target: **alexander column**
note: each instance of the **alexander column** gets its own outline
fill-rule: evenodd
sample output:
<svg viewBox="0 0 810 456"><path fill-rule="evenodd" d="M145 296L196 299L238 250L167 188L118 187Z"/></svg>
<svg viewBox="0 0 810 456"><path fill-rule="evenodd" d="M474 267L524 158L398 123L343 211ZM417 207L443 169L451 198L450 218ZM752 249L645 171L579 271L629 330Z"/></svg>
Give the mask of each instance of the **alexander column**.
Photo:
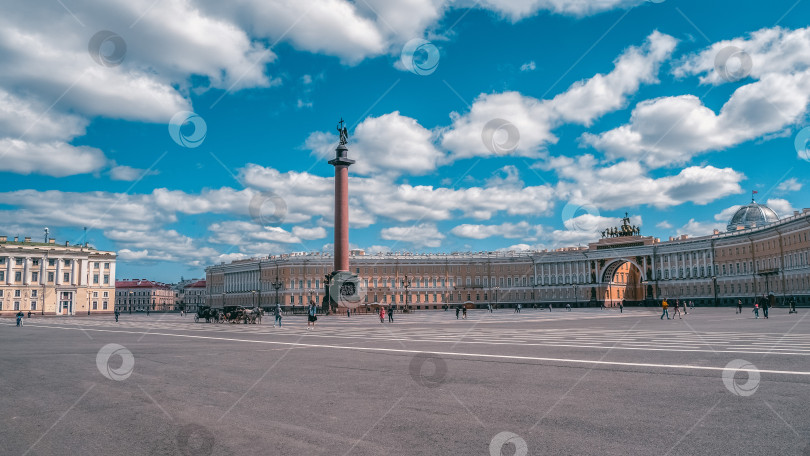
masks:
<svg viewBox="0 0 810 456"><path fill-rule="evenodd" d="M349 307L355 307L359 302L358 292L359 278L350 272L349 261L349 219L348 196L348 167L356 162L346 157L348 150L346 146L348 139L348 133L342 118L337 127L340 137L335 158L327 162L335 167L335 197L334 230L334 271L326 276L325 287L326 285L325 302L327 295L329 300L328 304L331 310L335 310L338 305Z"/></svg>

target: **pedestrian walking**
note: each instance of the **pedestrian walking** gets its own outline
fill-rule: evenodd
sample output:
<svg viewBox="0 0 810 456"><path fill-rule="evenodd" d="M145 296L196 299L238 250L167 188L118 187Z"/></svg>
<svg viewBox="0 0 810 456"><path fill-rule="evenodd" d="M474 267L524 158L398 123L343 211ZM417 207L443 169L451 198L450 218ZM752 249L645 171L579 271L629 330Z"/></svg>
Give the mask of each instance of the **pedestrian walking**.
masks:
<svg viewBox="0 0 810 456"><path fill-rule="evenodd" d="M566 306L566 310L570 312L571 310L571 308L570 303L567 303Z"/></svg>
<svg viewBox="0 0 810 456"><path fill-rule="evenodd" d="M680 311L680 304L679 300L676 299L675 303L674 304L674 310L672 318L674 321L674 318L676 315L680 318L678 319L682 319Z"/></svg>
<svg viewBox="0 0 810 456"><path fill-rule="evenodd" d="M150 314L150 310L148 306L146 309L146 315L149 316Z"/></svg>
<svg viewBox="0 0 810 456"><path fill-rule="evenodd" d="M317 309L314 302L310 300L308 311L308 315L307 330L313 329L315 328L315 324L317 320L317 314L316 316Z"/></svg>
<svg viewBox="0 0 810 456"><path fill-rule="evenodd" d="M394 321L393 317L394 315L394 308L392 304L390 307L389 305L388 313L389 323L393 323Z"/></svg>
<svg viewBox="0 0 810 456"><path fill-rule="evenodd" d="M521 303L520 305L519 303L517 306L517 313L521 313L522 307Z"/></svg>
<svg viewBox="0 0 810 456"><path fill-rule="evenodd" d="M666 299L665 298L662 302L662 314L660 318L661 320L665 316L668 318L666 319L670 319L668 312L668 303Z"/></svg>
<svg viewBox="0 0 810 456"><path fill-rule="evenodd" d="M120 310L116 308L114 311L114 315L116 323L117 322L119 322Z"/></svg>
<svg viewBox="0 0 810 456"><path fill-rule="evenodd" d="M764 299L763 301L762 310L764 318L768 319L768 311L770 306L769 299Z"/></svg>
<svg viewBox="0 0 810 456"><path fill-rule="evenodd" d="M16 315L16 326L19 327L23 326L23 319L24 315L22 311L19 311Z"/></svg>
<svg viewBox="0 0 810 456"><path fill-rule="evenodd" d="M466 319L467 315L467 311L466 304L462 309L462 319Z"/></svg>
<svg viewBox="0 0 810 456"><path fill-rule="evenodd" d="M276 327L276 322L278 325L280 329L282 326L282 311L280 306L281 305L277 303L275 308L274 311L274 322L273 327Z"/></svg>
<svg viewBox="0 0 810 456"><path fill-rule="evenodd" d="M619 304L620 312L621 313L623 313L624 301L623 299Z"/></svg>
<svg viewBox="0 0 810 456"><path fill-rule="evenodd" d="M759 317L759 304L757 303L754 304L753 313L755 314L755 318L758 319Z"/></svg>
<svg viewBox="0 0 810 456"><path fill-rule="evenodd" d="M457 307L456 310L456 316L457 320L459 319L460 311L461 311L460 307Z"/></svg>
<svg viewBox="0 0 810 456"><path fill-rule="evenodd" d="M548 306L549 313L550 312L552 311L552 303L549 303Z"/></svg>
<svg viewBox="0 0 810 456"><path fill-rule="evenodd" d="M790 307L789 314L795 314L797 313L796 308L796 302L794 298L791 298L790 303Z"/></svg>
<svg viewBox="0 0 810 456"><path fill-rule="evenodd" d="M517 313L519 312L519 308L517 305L514 309L514 312L512 313Z"/></svg>
<svg viewBox="0 0 810 456"><path fill-rule="evenodd" d="M743 305L741 299L738 299L737 307L737 311L734 313L738 313L740 314L742 313L742 309Z"/></svg>

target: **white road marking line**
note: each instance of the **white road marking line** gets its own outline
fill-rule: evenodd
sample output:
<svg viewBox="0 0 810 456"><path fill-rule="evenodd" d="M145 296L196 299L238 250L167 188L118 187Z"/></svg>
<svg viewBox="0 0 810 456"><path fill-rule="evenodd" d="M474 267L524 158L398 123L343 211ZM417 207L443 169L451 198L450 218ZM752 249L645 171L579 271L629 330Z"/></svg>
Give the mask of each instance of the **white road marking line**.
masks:
<svg viewBox="0 0 810 456"><path fill-rule="evenodd" d="M514 360L554 362L576 364L590 364L610 366L637 367L645 367L665 369L676 369L714 371L725 371L726 367L697 366L684 364L665 364L588 360L565 358L538 357L515 355L505 355L474 353L450 352L423 350L400 349L373 347L365 347L319 344L310 344L290 342L270 341L240 339L220 337L163 333L150 333L161 336L225 341L234 342L282 345L295 347L318 348L357 351L367 351L389 353L404 353L413 354L422 353L443 356ZM738 369L739 372L755 372L769 374L810 376L810 371L792 371L761 369ZM128 331L97 329L89 329L89 331L116 333L141 334L141 331ZM78 328L57 326L54 325L50 328L79 331Z"/></svg>

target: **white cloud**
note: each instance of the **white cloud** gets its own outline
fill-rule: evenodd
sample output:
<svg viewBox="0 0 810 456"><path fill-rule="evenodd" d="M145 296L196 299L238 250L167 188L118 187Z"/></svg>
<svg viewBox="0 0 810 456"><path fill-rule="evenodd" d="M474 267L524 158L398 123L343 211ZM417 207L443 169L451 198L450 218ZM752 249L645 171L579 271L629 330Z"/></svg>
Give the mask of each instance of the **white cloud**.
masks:
<svg viewBox="0 0 810 456"><path fill-rule="evenodd" d="M517 223L510 223L508 222L497 225L484 225L464 224L454 227L450 232L454 235L465 238L478 239L483 239L495 236L500 236L506 238L518 238L523 239L536 238L538 233L542 232L543 229L541 225L533 226L526 221L522 221Z"/></svg>
<svg viewBox="0 0 810 456"><path fill-rule="evenodd" d="M396 111L379 117L368 117L355 128L349 146L349 158L357 160L356 164L351 167L352 172L365 175L384 172L394 175L405 173L413 175L424 174L434 171L442 161L445 155L434 146L432 132L419 125L415 119L403 116ZM320 158L334 158L338 137L332 133L317 132L310 135L306 141L306 147L314 152Z"/></svg>
<svg viewBox="0 0 810 456"><path fill-rule="evenodd" d="M435 224L427 223L421 223L416 225L403 227L390 227L382 229L380 235L382 239L402 242L410 244L416 247L424 247L435 248L440 246L442 240L446 237L437 228Z"/></svg>
<svg viewBox="0 0 810 456"><path fill-rule="evenodd" d="M780 27L762 29L752 33L748 38L738 38L718 42L698 53L692 54L682 59L672 72L678 77L684 77L690 75L700 75L700 83L721 84L728 82L728 78L717 71L719 53L726 48L735 47L751 58L750 76L759 80L769 74L788 74L810 70L810 27L795 30L791 30ZM734 65L740 65L740 54L728 59L726 71L738 69Z"/></svg>
<svg viewBox="0 0 810 456"><path fill-rule="evenodd" d="M365 249L366 253L370 254L383 253L390 253L392 249L388 246L380 245L373 245Z"/></svg>
<svg viewBox="0 0 810 456"><path fill-rule="evenodd" d="M197 241L174 230L141 231L135 230L110 229L104 232L104 236L108 239L115 242L124 247L118 251L122 260L129 261L152 261L179 262L193 266L207 265L214 258L220 254L212 248L201 246Z"/></svg>
<svg viewBox="0 0 810 456"><path fill-rule="evenodd" d="M298 226L294 226L292 230L293 234L301 239L308 240L312 240L325 238L327 234L326 230L322 227L307 228Z"/></svg>
<svg viewBox="0 0 810 456"><path fill-rule="evenodd" d="M514 155L538 158L547 145L556 143L557 139L551 130L565 122L588 125L601 116L624 106L630 95L634 94L642 83L655 83L660 64L669 57L675 47L676 39L658 32L653 32L641 47L630 46L616 61L613 70L607 74L598 74L589 79L575 83L566 91L549 100L540 100L513 92L479 95L467 114L451 113L452 125L441 132L441 146L451 151L451 158L456 159L492 155L496 153L486 147L481 134L492 119L503 119L515 126L519 134L519 140L515 149L509 153ZM508 143L503 129L495 140L496 144Z"/></svg>
<svg viewBox="0 0 810 456"><path fill-rule="evenodd" d="M107 160L102 152L96 148L85 146L74 146L58 141L38 143L32 143L21 140L5 138L0 138L0 170L23 174L29 174L36 173L59 177L92 172L101 168L105 165Z"/></svg>
<svg viewBox="0 0 810 456"><path fill-rule="evenodd" d="M540 10L544 10L559 14L578 16L584 16L619 8L626 8L642 4L647 0L601 0L597 1L589 0L484 0L479 3L485 8L494 10L515 21L522 19L535 14Z"/></svg>
<svg viewBox="0 0 810 456"><path fill-rule="evenodd" d="M718 220L713 221L699 222L692 218L684 225L676 230L676 235L687 235L693 237L704 236L713 234L714 230L717 230L722 233L726 231L727 222L717 221Z"/></svg>
<svg viewBox="0 0 810 456"><path fill-rule="evenodd" d="M666 221L662 221L657 224L656 223L656 227L661 229L668 230L673 228L673 226L670 222Z"/></svg>
<svg viewBox="0 0 810 456"><path fill-rule="evenodd" d="M574 159L567 157L556 157L549 161L548 167L555 170L561 178L556 187L557 196L574 204L592 204L599 208L612 209L643 205L647 205L660 208L675 206L688 202L703 205L730 195L742 193L742 189L739 184L746 176L730 168L718 168L711 166L694 166L683 169L677 174L656 178L650 177L639 163L624 161L612 165L602 166L591 155L584 155Z"/></svg>
<svg viewBox="0 0 810 456"><path fill-rule="evenodd" d="M642 102L635 107L631 115L630 123L598 135L584 133L583 141L599 150L604 151L609 158L621 158L641 161L650 167L659 167L688 162L694 155L713 150L721 150L780 130L794 123L804 116L810 95L810 72L793 75L769 74L762 80L738 88L717 115L693 95L659 98Z"/></svg>
<svg viewBox="0 0 810 456"><path fill-rule="evenodd" d="M797 180L797 178L793 177L780 182L776 189L777 191L783 193L799 191L803 188L803 184Z"/></svg>
<svg viewBox="0 0 810 456"><path fill-rule="evenodd" d="M784 135L784 130L805 117L810 96L810 29L789 31L778 28L757 31L747 40L741 38L716 43L699 53L688 56L674 70L676 76L703 74L700 82L718 84L727 81L715 70L715 59L721 50L733 45L748 53L753 62L750 74L755 80L736 89L717 114L693 94L658 98L639 103L633 110L629 123L597 135L584 133L582 142L602 151L610 158L621 158L641 161L650 167L659 167L687 162L696 155L710 151L721 150L761 137L771 138Z"/></svg>
<svg viewBox="0 0 810 456"><path fill-rule="evenodd" d="M536 64L534 61L530 61L525 63L520 66L520 71L523 72L527 72L534 71L536 68Z"/></svg>
<svg viewBox="0 0 810 456"><path fill-rule="evenodd" d="M262 243L270 242L275 243L297 244L301 242L301 238L287 231L280 227L268 226L263 226L252 222L236 221L223 221L225 222L214 223L209 226L209 230L214 234L210 239L211 242L222 244L228 244L240 246L245 243L257 242Z"/></svg>
<svg viewBox="0 0 810 456"><path fill-rule="evenodd" d="M795 210L796 210L789 201L779 198L771 198L767 200L766 205L776 212L779 217L782 218L792 216Z"/></svg>
<svg viewBox="0 0 810 456"><path fill-rule="evenodd" d="M128 166L118 165L120 166L115 166L110 169L110 177L112 180L129 181L135 181L144 176L160 174L157 170L146 170L134 168Z"/></svg>

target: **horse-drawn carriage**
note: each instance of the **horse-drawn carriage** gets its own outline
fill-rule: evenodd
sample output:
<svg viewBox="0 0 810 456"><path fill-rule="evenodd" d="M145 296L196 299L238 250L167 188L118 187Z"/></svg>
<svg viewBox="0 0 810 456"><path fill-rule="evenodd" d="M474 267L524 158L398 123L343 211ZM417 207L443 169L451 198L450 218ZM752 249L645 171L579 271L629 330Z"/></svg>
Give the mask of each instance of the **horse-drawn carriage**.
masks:
<svg viewBox="0 0 810 456"><path fill-rule="evenodd" d="M194 316L194 321L198 322L202 319L204 319L206 323L221 323L223 317L221 309L213 309L207 306L201 306L197 308L197 312Z"/></svg>
<svg viewBox="0 0 810 456"><path fill-rule="evenodd" d="M258 308L232 307L226 307L222 310L223 316L223 320L230 323L257 324L261 324L261 321L263 313L262 309Z"/></svg>

